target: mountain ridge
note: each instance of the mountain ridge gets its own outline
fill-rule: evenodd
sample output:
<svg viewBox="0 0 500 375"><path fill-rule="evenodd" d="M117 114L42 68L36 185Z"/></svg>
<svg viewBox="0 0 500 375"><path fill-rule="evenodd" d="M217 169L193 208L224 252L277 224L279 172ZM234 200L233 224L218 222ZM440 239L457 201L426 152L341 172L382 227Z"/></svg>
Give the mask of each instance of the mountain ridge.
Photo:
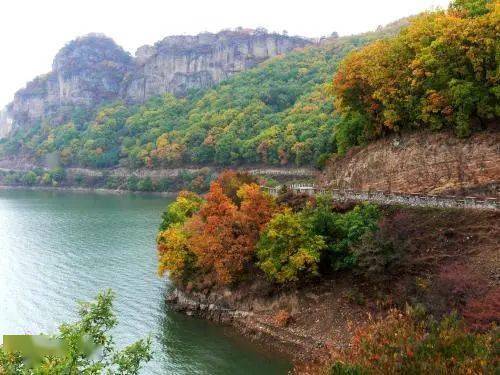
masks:
<svg viewBox="0 0 500 375"><path fill-rule="evenodd" d="M269 58L312 43L308 39L273 33L268 33L264 30L238 29L234 30L224 30L218 33L202 33L197 35L169 36L151 45L139 47L134 58L106 35L93 33L75 39L66 44L56 55L50 72L36 77L15 93L14 99L7 107L7 111L15 126L30 124L48 117L56 117L55 122L60 123L66 121L71 107L91 108L116 100L124 100L131 103L141 103L153 96L169 93L182 96L192 89L208 88L236 73L246 70Z"/></svg>

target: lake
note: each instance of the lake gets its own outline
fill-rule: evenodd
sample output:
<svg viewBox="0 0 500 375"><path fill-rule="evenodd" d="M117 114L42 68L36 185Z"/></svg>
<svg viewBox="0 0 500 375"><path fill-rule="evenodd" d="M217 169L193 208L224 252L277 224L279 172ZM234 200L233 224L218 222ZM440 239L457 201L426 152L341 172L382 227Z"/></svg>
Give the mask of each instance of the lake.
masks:
<svg viewBox="0 0 500 375"><path fill-rule="evenodd" d="M91 300L99 291L110 288L116 292L115 309L119 322L112 335L120 347L149 334L153 337L154 359L143 369L142 374L286 374L290 367L288 362L240 338L233 330L173 312L165 304L165 295L169 280L160 279L156 273L155 237L161 214L169 199L156 196L126 194L120 195L21 190L0 190L0 334L33 334L55 332L60 323L77 320L77 300Z"/></svg>

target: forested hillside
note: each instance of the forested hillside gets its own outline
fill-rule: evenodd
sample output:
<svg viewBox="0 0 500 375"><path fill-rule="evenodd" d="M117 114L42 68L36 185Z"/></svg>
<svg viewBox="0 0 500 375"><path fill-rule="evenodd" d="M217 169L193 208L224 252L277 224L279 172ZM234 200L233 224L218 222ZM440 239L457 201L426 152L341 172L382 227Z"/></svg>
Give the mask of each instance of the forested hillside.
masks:
<svg viewBox="0 0 500 375"><path fill-rule="evenodd" d="M237 75L208 91L191 92L188 96L181 98L168 95L153 98L141 106L117 102L93 111L74 110L70 122L59 124L55 121L41 121L33 127L20 128L8 139L0 143L1 157L22 156L43 164L48 155L58 157L63 166L75 165L98 168L121 165L133 168L142 167L169 167L190 164L238 165L244 163L313 165L336 149L333 130L339 118L333 114L333 101L326 88L340 61L352 50L375 39L394 34L405 21L401 21L375 32L356 36L326 39L319 44L269 60L258 67Z"/></svg>
<svg viewBox="0 0 500 375"><path fill-rule="evenodd" d="M131 168L165 168L191 165L202 166L237 166L245 164L322 166L332 153L343 154L350 147L367 143L388 134L425 128L433 130L453 129L458 137L466 137L496 121L500 113L499 98L498 52L499 48L499 1L480 0L476 1L456 0L449 9L425 13L408 20L403 20L372 33L340 38L333 36L315 44L268 60L256 67L235 75L211 89L194 91L181 98L169 94L152 98L142 105L117 102L92 110L75 109L67 122L59 123L54 117L31 126L18 127L11 137L0 142L0 158L23 158L41 165L57 159L59 165L98 168L121 166Z"/></svg>
<svg viewBox="0 0 500 375"><path fill-rule="evenodd" d="M349 55L342 63L334 79L331 90L335 97L336 110L343 118L337 131L336 141L341 153L351 146L361 144L390 133L426 128L434 130L453 129L458 137L468 137L472 131L483 129L500 116L500 78L499 74L500 4L499 0L454 0L447 11L429 12L414 18L409 26L393 38L378 41Z"/></svg>

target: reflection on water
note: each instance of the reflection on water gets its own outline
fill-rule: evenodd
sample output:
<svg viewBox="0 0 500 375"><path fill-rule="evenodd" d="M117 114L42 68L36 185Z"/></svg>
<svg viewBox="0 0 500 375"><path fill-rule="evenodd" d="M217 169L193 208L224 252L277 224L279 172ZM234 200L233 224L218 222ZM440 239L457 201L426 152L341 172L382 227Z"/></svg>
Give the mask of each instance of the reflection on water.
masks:
<svg viewBox="0 0 500 375"><path fill-rule="evenodd" d="M77 300L91 300L99 290L111 288L116 292L115 310L120 322L112 334L119 345L125 345L149 334L153 337L154 357L142 373L147 374L284 374L289 367L287 362L266 355L253 346L235 337L222 328L203 321L183 316L169 310L164 301L166 282L156 277L156 260L154 240L161 212L169 200L160 197L127 195L121 196L73 193L0 190L0 334L12 334L54 332L61 322L76 320Z"/></svg>

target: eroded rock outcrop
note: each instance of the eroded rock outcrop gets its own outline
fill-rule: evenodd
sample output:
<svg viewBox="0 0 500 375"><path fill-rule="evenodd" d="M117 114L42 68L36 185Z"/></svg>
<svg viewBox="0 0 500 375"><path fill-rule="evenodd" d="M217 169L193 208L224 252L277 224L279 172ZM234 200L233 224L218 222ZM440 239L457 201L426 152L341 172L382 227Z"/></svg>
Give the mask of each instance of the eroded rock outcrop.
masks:
<svg viewBox="0 0 500 375"><path fill-rule="evenodd" d="M138 49L135 58L121 48L111 39L99 34L91 34L72 41L59 51L54 59L52 71L36 78L15 94L14 100L8 107L8 114L13 120L14 126L31 125L37 121L49 118L56 123L68 120L76 108L89 109L110 101L121 99L132 102L141 102L153 96L170 92L180 96L194 88L206 88L218 83L235 73L246 70L271 57L291 51L295 48L304 46L312 42L305 39L255 30L238 29L234 31L222 31L216 34L205 33L194 36L170 36L152 46L143 46Z"/></svg>
<svg viewBox="0 0 500 375"><path fill-rule="evenodd" d="M353 148L343 157L337 157L332 159L320 179L320 183L324 186L341 189L393 191L397 192L435 194L470 194L497 197L500 173L500 135L497 124L491 124L490 130L474 134L469 138L461 139L449 132L438 133L420 132L409 135L384 139L371 143L365 147Z"/></svg>
<svg viewBox="0 0 500 375"><path fill-rule="evenodd" d="M152 46L144 46L138 49L136 56L136 69L129 78L126 90L126 97L135 101L142 101L151 96L169 92L181 95L194 88L206 88L220 82L233 74L246 70L271 57L285 53L295 48L304 46L311 43L303 38L292 37L250 30L240 30L236 31L223 31L216 34L205 33L194 36L170 36Z"/></svg>
<svg viewBox="0 0 500 375"><path fill-rule="evenodd" d="M27 84L26 88L19 90L15 95L14 101L9 105L8 111L17 125L29 124L49 116L64 116L65 111L75 107L92 107L107 101L116 99L120 92L125 73L133 69L133 60L131 56L115 43L112 39L96 34L91 34L73 41L69 43L59 51L54 59L52 71L47 74L36 78Z"/></svg>

